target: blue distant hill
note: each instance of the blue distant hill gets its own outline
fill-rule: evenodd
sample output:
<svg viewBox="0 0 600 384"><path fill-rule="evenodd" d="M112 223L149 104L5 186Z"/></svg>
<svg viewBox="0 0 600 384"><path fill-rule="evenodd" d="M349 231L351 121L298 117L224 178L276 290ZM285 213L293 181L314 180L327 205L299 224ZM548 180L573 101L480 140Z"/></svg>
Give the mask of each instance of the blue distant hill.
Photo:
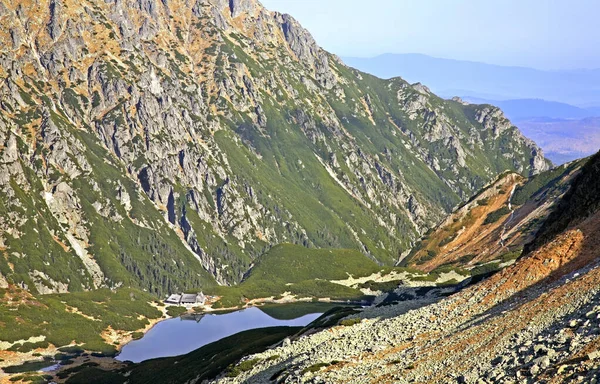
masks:
<svg viewBox="0 0 600 384"><path fill-rule="evenodd" d="M541 117L555 119L582 119L588 117L600 116L600 108L581 108L569 104L538 99L491 100L467 96L462 96L463 100L473 103L480 104L489 104L497 106L501 108L509 119L516 122L522 120Z"/></svg>
<svg viewBox="0 0 600 384"><path fill-rule="evenodd" d="M503 66L467 61L436 58L420 54L385 54L371 58L362 58L344 57L343 59L348 65L383 78L388 78L400 76L410 82L421 82L443 97L466 96L492 100L531 99L540 99L581 106L600 106L600 69L590 70L546 71L522 67Z"/></svg>

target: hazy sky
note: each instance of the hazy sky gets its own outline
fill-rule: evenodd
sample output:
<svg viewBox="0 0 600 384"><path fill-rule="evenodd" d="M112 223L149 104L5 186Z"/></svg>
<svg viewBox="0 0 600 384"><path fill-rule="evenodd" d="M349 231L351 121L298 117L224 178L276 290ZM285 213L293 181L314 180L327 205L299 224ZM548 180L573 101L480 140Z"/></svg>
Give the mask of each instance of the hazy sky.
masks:
<svg viewBox="0 0 600 384"><path fill-rule="evenodd" d="M385 53L421 53L439 57L480 61L497 64L527 66L545 69L600 68L600 0L364 0L259 0L269 9L291 14L307 28L324 48L341 56L354 56L367 57Z"/></svg>

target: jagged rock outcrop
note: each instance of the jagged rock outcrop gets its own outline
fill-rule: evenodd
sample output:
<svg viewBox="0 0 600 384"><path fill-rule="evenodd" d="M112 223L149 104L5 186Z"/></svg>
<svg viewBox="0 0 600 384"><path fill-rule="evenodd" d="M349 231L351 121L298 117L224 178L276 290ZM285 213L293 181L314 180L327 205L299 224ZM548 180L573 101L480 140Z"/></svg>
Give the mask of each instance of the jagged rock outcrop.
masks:
<svg viewBox="0 0 600 384"><path fill-rule="evenodd" d="M441 100L421 85L410 85L401 79L380 80L346 67L339 59L320 48L308 32L290 16L266 10L256 0L138 0L104 1L43 0L34 8L21 1L0 1L0 22L5 33L0 36L0 142L4 146L0 159L0 197L8 203L0 210L0 243L8 256L0 259L0 272L9 282L36 287L42 279L57 291L86 289L132 284L158 294L206 284L238 282L256 257L276 243L291 242L307 246L356 248L383 264L393 264L415 239L459 203L507 168L527 175L549 167L538 147L523 137L496 109ZM27 245L50 243L49 252L38 252ZM38 271L34 276L21 270Z"/></svg>

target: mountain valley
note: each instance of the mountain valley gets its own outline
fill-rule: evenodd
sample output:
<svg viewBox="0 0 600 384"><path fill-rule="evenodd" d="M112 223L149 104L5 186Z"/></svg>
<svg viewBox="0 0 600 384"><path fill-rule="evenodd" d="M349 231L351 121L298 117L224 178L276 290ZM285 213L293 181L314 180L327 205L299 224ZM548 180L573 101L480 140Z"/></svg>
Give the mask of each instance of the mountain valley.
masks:
<svg viewBox="0 0 600 384"><path fill-rule="evenodd" d="M553 383L592 382L600 371L600 358L598 354L600 303L598 296L598 278L597 235L598 227L600 155L567 165L526 180L515 174L504 174L451 216L446 222L465 224L463 233L476 233L466 245L475 247L482 252L468 263L460 259L463 252L468 252L464 245L453 246L460 236L444 245L436 241L455 226L441 226L426 237L422 249L434 250L436 254L424 264L419 262L420 249L405 262L431 271L423 281L404 268L386 273L398 279L379 284L372 280L365 287L387 287L374 304L361 310L333 309L302 330L293 330L282 343L260 347L263 352L252 354L223 369L221 374L200 372L194 362L215 355L202 349L183 356L131 365L110 373L90 366L66 381L74 384L91 377L111 378L113 383L144 383L152 375L159 375L164 381L173 383L206 380L210 382L290 383L369 382L426 382L489 383L538 382ZM479 221L463 222L466 216L482 208L494 213L497 204L507 206L509 198L514 202L512 219L504 215L492 224L499 222L510 227L504 241L508 249L518 247L509 258L503 250L497 226L490 231ZM462 276L460 281L435 282L443 275ZM477 204L487 198L489 206ZM469 263L475 266L468 275ZM247 354L237 349L237 356ZM479 268L494 264L493 268ZM495 236L495 241L484 241Z"/></svg>
<svg viewBox="0 0 600 384"><path fill-rule="evenodd" d="M424 85L395 78L384 80L350 67L320 46L292 16L266 10L257 0L14 0L0 0L0 343L0 382L58 383L333 382L566 382L576 377L589 378L598 372L598 289L597 285L598 155L554 167L537 144L528 138L495 106L440 98ZM327 312L307 326L250 329L184 355L132 363L114 358L125 344L140 338L163 319L256 307L267 312L270 306L293 303L309 308L327 305ZM202 293L202 300L186 307L164 303L169 294ZM59 365L51 372L36 372L51 363Z"/></svg>

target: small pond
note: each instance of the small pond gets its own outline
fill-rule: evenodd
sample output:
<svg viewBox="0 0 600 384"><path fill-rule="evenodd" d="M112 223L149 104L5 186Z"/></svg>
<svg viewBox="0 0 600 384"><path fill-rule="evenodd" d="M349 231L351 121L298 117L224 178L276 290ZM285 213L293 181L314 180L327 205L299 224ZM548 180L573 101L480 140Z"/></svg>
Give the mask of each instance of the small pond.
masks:
<svg viewBox="0 0 600 384"><path fill-rule="evenodd" d="M277 306L268 306L263 308L253 307L233 312L220 314L216 313L197 315L189 315L178 318L169 319L158 323L140 339L126 344L116 358L121 361L127 361L140 362L149 359L181 355L188 353L205 345L237 333L252 329L276 326L304 326L316 319L333 305L320 305L316 303L308 303L304 304L293 304Z"/></svg>

